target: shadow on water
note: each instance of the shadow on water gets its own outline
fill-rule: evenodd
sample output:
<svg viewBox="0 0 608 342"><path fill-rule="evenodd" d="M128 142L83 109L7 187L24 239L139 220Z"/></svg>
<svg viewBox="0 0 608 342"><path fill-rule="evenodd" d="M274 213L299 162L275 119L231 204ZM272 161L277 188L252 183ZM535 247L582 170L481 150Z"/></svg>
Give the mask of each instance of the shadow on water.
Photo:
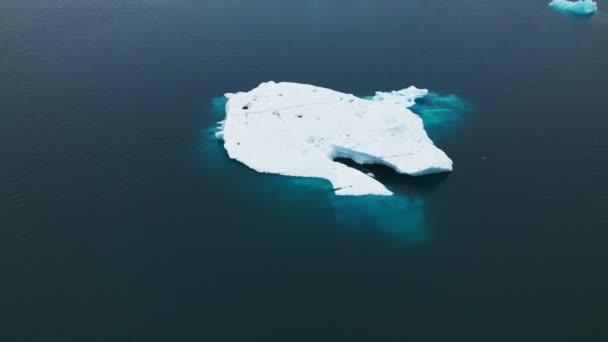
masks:
<svg viewBox="0 0 608 342"><path fill-rule="evenodd" d="M396 194L392 196L338 196L334 194L331 184L326 180L295 177L287 177L249 172L246 166L228 157L221 141L215 135L219 125L214 125L200 131L203 142L198 151L206 161L206 165L216 171L218 177L237 178L245 191L252 191L261 195L270 194L284 205L302 209L313 203L326 203L332 211L336 229L346 233L363 232L383 233L397 244L407 246L430 242L432 233L427 229L425 219L426 205L424 197L449 177L447 173L417 177L399 174L387 166L381 165L360 165L349 159L340 158L336 161L364 172L372 172L376 178ZM422 118L429 133L433 136L437 134L435 128L447 129L448 123L454 123L460 120L463 113L472 107L454 95L441 95L430 92L425 98L419 99L411 109ZM218 97L211 100L210 109L214 117L218 122L224 119L227 99L223 97Z"/></svg>
<svg viewBox="0 0 608 342"><path fill-rule="evenodd" d="M387 166L378 164L359 164L347 158L339 158L334 160L345 165L358 170L364 173L372 173L377 180L383 184L390 190L397 193L408 194L407 193L421 195L429 192L449 177L449 173L442 173L416 177L397 173L391 168Z"/></svg>

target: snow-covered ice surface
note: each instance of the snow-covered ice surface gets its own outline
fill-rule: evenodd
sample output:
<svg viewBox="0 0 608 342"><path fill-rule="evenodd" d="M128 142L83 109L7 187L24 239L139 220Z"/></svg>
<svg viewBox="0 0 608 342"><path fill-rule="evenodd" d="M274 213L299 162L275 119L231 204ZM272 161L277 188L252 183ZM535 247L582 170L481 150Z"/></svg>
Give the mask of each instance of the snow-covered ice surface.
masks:
<svg viewBox="0 0 608 342"><path fill-rule="evenodd" d="M224 140L224 147L231 158L237 160L259 172L301 177L321 178L330 181L337 195L389 195L393 194L382 183L363 172L334 161L337 158L349 158L360 164L381 164L393 168L396 172L415 176L450 171L453 163L445 153L435 146L424 130L422 119L407 108L415 106L415 100L426 95L429 91L412 87L394 92L378 92L369 100L328 89L304 84L267 82L248 92L227 94L226 117L215 136Z"/></svg>
<svg viewBox="0 0 608 342"><path fill-rule="evenodd" d="M554 0L550 2L549 6L555 9L577 15L589 15L597 12L598 8L597 3L591 0L570 1L566 0Z"/></svg>

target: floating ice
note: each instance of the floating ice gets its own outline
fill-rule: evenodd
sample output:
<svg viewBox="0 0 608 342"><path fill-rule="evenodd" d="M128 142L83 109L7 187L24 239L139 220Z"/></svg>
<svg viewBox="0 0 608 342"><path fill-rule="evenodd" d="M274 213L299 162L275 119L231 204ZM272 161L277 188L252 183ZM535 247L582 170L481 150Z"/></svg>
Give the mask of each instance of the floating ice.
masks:
<svg viewBox="0 0 608 342"><path fill-rule="evenodd" d="M589 15L595 13L598 9L597 3L591 0L581 0L574 2L566 0L554 0L550 2L549 6L555 9L571 13L577 15Z"/></svg>
<svg viewBox="0 0 608 342"><path fill-rule="evenodd" d="M417 98L425 96L429 91L413 87L388 93L378 92L370 101L328 89L304 84L267 82L248 92L227 94L226 117L215 136L224 140L224 146L230 157L239 161L259 172L304 177L322 178L330 181L337 195L393 195L383 184L362 172L333 160L337 158L348 158L360 164L383 164L400 173L416 176L452 170L452 162L445 153L436 147L426 134L421 118L409 110Z"/></svg>

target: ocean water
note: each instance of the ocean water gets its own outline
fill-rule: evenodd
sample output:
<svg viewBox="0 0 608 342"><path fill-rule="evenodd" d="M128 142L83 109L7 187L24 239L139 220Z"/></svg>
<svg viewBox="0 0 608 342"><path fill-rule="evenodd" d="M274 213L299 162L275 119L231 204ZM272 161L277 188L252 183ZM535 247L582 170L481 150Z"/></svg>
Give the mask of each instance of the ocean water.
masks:
<svg viewBox="0 0 608 342"><path fill-rule="evenodd" d="M608 333L608 151L608 86L608 18L600 1L598 14L579 18L550 10L547 1L369 1L85 0L38 1L3 0L0 7L0 341L608 341ZM363 96L413 85L433 91L412 109L422 117L430 137L455 161L453 173L412 179L378 166L364 166L398 195L390 198L336 198L326 182L256 173L227 157L219 141L212 138L214 123L221 119L221 97L225 92L246 91L267 80L309 83Z"/></svg>

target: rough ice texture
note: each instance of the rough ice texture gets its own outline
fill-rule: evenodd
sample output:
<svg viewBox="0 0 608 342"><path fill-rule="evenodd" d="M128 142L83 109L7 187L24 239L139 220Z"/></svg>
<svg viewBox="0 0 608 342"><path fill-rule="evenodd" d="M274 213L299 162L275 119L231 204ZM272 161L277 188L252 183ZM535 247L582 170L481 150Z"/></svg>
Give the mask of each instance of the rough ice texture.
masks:
<svg viewBox="0 0 608 342"><path fill-rule="evenodd" d="M555 9L568 12L577 15L589 15L595 13L598 9L597 3L591 0L582 0L574 2L566 0L554 0L550 2L549 6Z"/></svg>
<svg viewBox="0 0 608 342"><path fill-rule="evenodd" d="M328 89L304 84L267 82L248 92L227 94L226 119L220 123L217 137L223 139L229 157L239 161L259 172L293 176L322 178L330 181L337 195L393 195L386 187L371 176L335 161L336 158L349 158L360 164L382 164L392 168L397 172L416 176L452 170L452 162L445 153L435 146L425 132L421 118L409 110L417 98L426 95L428 91L413 87L388 93L377 92L371 101Z"/></svg>

